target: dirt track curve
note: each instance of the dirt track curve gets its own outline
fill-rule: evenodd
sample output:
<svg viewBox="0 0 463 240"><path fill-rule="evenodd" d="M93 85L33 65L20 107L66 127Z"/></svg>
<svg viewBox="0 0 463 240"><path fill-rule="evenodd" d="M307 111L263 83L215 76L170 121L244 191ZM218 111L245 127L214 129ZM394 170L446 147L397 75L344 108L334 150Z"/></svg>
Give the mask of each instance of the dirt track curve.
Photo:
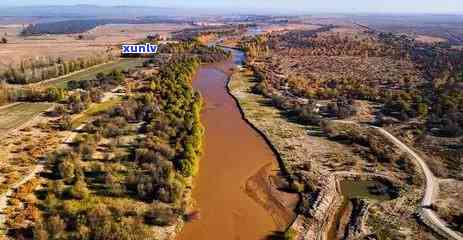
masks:
<svg viewBox="0 0 463 240"><path fill-rule="evenodd" d="M379 127L371 127L377 130L391 141L398 147L403 151L411 155L415 163L419 165L425 176L426 182L426 186L424 195L421 204L421 216L427 225L428 224L432 228L438 231L439 233L444 234L450 239L459 240L463 240L463 236L462 236L448 227L436 214L436 213L429 208L438 194L439 188L439 181L434 175L424 160L420 156L394 136L384 129Z"/></svg>

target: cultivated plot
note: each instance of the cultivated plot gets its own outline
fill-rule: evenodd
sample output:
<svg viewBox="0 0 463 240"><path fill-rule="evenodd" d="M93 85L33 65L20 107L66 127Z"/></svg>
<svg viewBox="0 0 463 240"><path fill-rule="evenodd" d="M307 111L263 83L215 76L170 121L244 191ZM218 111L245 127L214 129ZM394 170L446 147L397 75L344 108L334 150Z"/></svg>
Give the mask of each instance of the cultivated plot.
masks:
<svg viewBox="0 0 463 240"><path fill-rule="evenodd" d="M4 133L17 128L21 126L48 109L53 105L50 103L20 103L6 108L0 109L0 133Z"/></svg>
<svg viewBox="0 0 463 240"><path fill-rule="evenodd" d="M46 86L51 86L61 88L66 88L67 82L72 81L78 81L85 80L94 79L98 73L104 73L106 74L112 71L117 69L121 70L125 70L139 66L142 66L144 59L121 59L114 62L107 63L102 65L90 68L71 75L55 79L55 80L48 81L39 85Z"/></svg>

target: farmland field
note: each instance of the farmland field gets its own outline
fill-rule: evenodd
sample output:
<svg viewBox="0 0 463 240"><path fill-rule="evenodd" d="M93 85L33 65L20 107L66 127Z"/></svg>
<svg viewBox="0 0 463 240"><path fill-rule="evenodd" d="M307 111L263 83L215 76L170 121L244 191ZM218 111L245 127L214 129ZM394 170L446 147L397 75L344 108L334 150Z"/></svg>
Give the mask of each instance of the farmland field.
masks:
<svg viewBox="0 0 463 240"><path fill-rule="evenodd" d="M43 86L52 86L60 88L66 88L67 82L72 81L76 81L92 79L99 73L102 72L106 74L116 69L123 70L136 67L137 66L141 66L144 60L145 59L123 59L113 62L107 63L100 66L94 67L88 69L68 76L62 77L52 81L48 81L40 85Z"/></svg>
<svg viewBox="0 0 463 240"><path fill-rule="evenodd" d="M6 108L0 109L0 133L4 133L16 128L29 121L36 116L45 111L53 105L50 103L20 103Z"/></svg>
<svg viewBox="0 0 463 240"><path fill-rule="evenodd" d="M155 33L165 37L169 36L170 32L179 30L192 26L188 25L168 24L112 24L98 27L82 34L62 34L24 37L19 35L23 27L19 24L14 25L0 25L0 36L7 36L8 44L3 44L0 50L0 72L11 65L15 66L25 59L33 59L37 57L50 57L55 58L60 57L66 60L73 59L80 57L86 57L110 51L117 55L120 53L120 44L128 44L137 42L137 41ZM79 35L85 36L83 40L78 40Z"/></svg>

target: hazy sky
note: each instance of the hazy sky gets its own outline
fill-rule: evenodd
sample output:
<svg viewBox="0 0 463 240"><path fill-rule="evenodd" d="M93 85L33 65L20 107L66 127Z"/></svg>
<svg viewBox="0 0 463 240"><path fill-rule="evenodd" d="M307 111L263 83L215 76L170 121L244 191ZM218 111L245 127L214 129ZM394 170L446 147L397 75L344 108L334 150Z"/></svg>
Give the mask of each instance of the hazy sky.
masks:
<svg viewBox="0 0 463 240"><path fill-rule="evenodd" d="M224 8L232 10L233 8L270 9L278 9L302 11L356 12L395 12L420 13L424 12L429 13L463 13L463 0L0 0L3 6L46 5L59 5L64 4L68 5L79 4L120 5L143 5L173 7L178 7L191 8L189 7L203 8L207 7L212 8Z"/></svg>

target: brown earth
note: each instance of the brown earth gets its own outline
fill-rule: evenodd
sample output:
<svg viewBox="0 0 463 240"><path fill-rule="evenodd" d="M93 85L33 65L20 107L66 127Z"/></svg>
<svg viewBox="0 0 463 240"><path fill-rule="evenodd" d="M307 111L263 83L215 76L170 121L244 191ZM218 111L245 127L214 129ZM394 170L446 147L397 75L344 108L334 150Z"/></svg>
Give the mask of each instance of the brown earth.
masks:
<svg viewBox="0 0 463 240"><path fill-rule="evenodd" d="M299 201L299 198L297 194L286 192L280 189L287 187L287 185L279 172L278 167L271 163L264 166L254 175L247 180L245 190L246 188L246 193L263 207L271 214L273 219L280 229L284 230L295 219L296 215L294 211Z"/></svg>

